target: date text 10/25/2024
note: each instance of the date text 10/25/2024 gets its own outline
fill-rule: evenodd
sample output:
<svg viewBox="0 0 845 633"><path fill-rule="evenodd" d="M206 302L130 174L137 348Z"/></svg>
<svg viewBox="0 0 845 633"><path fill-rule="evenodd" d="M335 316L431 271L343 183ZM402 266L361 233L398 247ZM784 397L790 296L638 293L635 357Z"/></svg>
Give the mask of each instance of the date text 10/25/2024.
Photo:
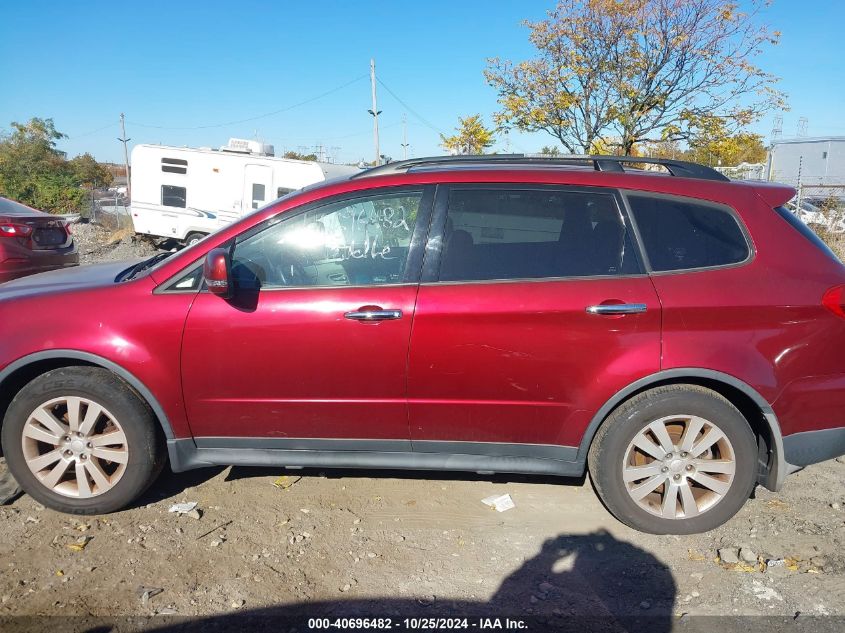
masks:
<svg viewBox="0 0 845 633"><path fill-rule="evenodd" d="M358 629L369 630L468 630L472 629L483 630L525 630L529 628L525 620L506 618L440 618L436 617L422 618L406 618L398 619L373 617L375 618L308 618L308 628L314 630L354 630Z"/></svg>

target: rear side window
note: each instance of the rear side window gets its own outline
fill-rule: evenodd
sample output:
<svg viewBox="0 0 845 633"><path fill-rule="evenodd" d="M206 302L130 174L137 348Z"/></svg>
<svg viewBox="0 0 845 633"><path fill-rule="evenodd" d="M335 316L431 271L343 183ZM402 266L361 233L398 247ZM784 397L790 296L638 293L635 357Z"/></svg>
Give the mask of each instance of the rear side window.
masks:
<svg viewBox="0 0 845 633"><path fill-rule="evenodd" d="M464 189L456 188L450 191L439 280L446 281L494 280L591 276L607 276L640 272L621 212L613 194L549 190Z"/></svg>
<svg viewBox="0 0 845 633"><path fill-rule="evenodd" d="M806 225L802 220L792 213L787 208L780 206L774 210L796 230L815 246L834 261L839 262L840 260L836 255L815 232Z"/></svg>
<svg viewBox="0 0 845 633"><path fill-rule="evenodd" d="M714 205L697 203L673 198L634 194L627 197L649 261L653 271L669 271L716 267L739 263L747 259L750 253L747 241L734 215L727 210Z"/></svg>

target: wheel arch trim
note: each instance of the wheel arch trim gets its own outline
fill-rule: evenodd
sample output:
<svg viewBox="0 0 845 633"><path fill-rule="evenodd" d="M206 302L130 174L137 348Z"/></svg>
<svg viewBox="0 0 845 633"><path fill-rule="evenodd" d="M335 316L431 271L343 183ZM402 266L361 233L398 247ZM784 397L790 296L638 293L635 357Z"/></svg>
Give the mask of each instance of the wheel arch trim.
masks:
<svg viewBox="0 0 845 633"><path fill-rule="evenodd" d="M667 381L676 381L686 379L704 379L722 383L739 391L752 400L762 413L771 434L773 456L772 465L767 477L763 484L768 488L774 491L780 490L786 475L798 469L785 461L783 438L779 422L775 413L768 401L755 389L743 381L729 374L704 368L674 368L657 372L639 379L616 393L601 407L591 420L584 433L578 449L578 460L586 464L586 457L593 439L599 427L613 410L634 394Z"/></svg>
<svg viewBox="0 0 845 633"><path fill-rule="evenodd" d="M155 414L165 435L166 439L170 440L175 438L169 419L163 408L150 390L133 374L113 361L89 352L67 349L55 349L36 352L20 358L0 370L0 386L14 373L28 366L41 361L50 360L80 360L109 370L129 384L146 402L151 408Z"/></svg>

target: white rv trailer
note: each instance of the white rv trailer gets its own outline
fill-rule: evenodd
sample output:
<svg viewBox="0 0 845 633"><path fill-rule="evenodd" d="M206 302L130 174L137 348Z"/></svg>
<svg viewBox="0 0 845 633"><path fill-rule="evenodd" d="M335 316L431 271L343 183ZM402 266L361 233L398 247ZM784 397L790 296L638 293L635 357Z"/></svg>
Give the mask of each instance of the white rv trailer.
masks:
<svg viewBox="0 0 845 633"><path fill-rule="evenodd" d="M219 149L175 147L143 144L134 146L131 156L131 212L135 232L155 236L173 238L189 244L285 194L311 184L358 172L356 167L273 157L273 146L251 141L231 139L228 145Z"/></svg>

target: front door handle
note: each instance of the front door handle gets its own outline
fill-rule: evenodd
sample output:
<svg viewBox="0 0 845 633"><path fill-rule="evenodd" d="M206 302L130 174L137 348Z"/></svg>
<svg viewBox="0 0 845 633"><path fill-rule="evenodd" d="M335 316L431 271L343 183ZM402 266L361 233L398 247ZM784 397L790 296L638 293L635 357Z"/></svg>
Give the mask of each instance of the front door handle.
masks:
<svg viewBox="0 0 845 633"><path fill-rule="evenodd" d="M365 322L372 322L401 319L403 315L402 310L396 309L383 309L376 307L370 307L366 306L354 311L346 312L343 318Z"/></svg>
<svg viewBox="0 0 845 633"><path fill-rule="evenodd" d="M621 304L604 304L588 306L585 311L590 314L603 315L620 315L641 313L646 312L647 308L646 304L640 303L625 303Z"/></svg>

